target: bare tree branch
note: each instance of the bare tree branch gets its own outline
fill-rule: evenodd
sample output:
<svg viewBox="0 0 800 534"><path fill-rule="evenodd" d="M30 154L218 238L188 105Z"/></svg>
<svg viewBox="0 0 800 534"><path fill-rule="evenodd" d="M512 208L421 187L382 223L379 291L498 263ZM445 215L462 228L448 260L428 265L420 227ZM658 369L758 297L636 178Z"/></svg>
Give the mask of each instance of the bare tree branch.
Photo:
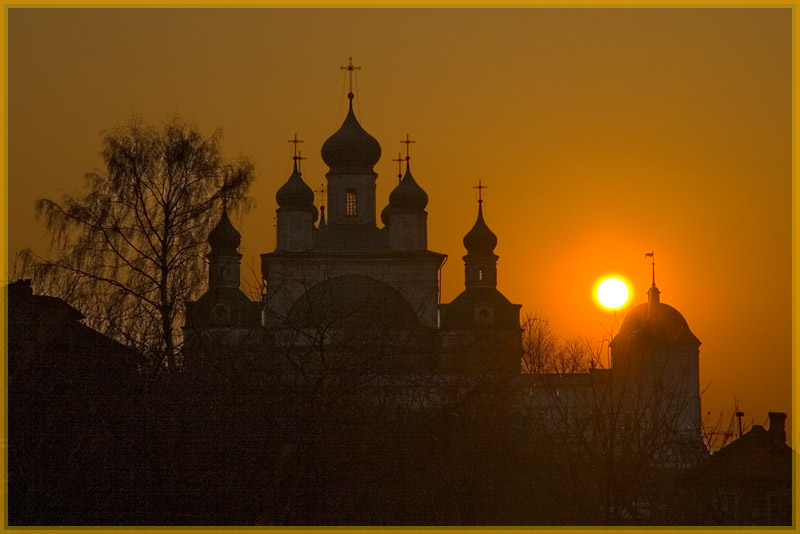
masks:
<svg viewBox="0 0 800 534"><path fill-rule="evenodd" d="M221 155L221 129L206 137L175 116L159 128L148 126L135 117L104 134L101 153L106 169L86 174L88 191L82 198L65 197L61 203L44 198L36 202L36 217L43 218L52 235L50 257L39 261L39 275L49 279L35 281L61 291L57 293L81 311L103 331L128 344L141 348L150 356L155 374L165 361L169 372L177 369L176 354L181 342L180 324L184 311L184 301L193 296L205 271L204 248L207 236L220 214L224 198L233 209L246 210L250 203L246 196L254 175L254 165L243 156L232 162L223 162Z"/></svg>

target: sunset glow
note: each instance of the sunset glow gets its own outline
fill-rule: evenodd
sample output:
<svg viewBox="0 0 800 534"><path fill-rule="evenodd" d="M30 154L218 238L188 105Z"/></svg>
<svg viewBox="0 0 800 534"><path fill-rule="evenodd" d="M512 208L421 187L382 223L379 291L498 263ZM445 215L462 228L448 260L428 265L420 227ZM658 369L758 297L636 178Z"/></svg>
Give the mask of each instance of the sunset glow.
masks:
<svg viewBox="0 0 800 534"><path fill-rule="evenodd" d="M629 295L629 291L627 286L623 281L618 278L607 278L598 285L596 293L598 301L607 308L614 309L619 308L627 302Z"/></svg>
<svg viewBox="0 0 800 534"><path fill-rule="evenodd" d="M702 343L699 369L704 414L727 429L732 413L744 411L746 422L767 425L768 412L786 412L789 440L793 437L792 355L793 9L643 9L65 9L13 8L7 12L7 271L13 271L16 253L27 248L47 256L52 236L33 214L36 199L84 194L86 173L102 167L102 134L133 115L157 126L176 113L207 135L222 128L226 159L245 154L256 166L250 211L229 213L241 237L243 288L260 285L260 255L276 249L276 192L292 174L293 134L302 140L302 175L321 205L328 167L319 154L324 141L340 127L347 109L348 57L362 68L353 75L354 108L361 126L381 144L382 156L376 165L374 215L380 215L398 181L398 158L409 148L415 180L427 195L427 248L449 256L441 272L440 301L451 302L465 287L462 240L477 219L477 180L483 179L483 216L497 239L497 288L525 314L541 311L559 337L587 339L599 347L614 329L614 315L596 292L603 278L620 277L628 283L626 311L646 302L654 274L647 252L657 250L655 277L661 301L677 309ZM745 281L757 281L757 291L739 290ZM408 133L415 144L402 144Z"/></svg>

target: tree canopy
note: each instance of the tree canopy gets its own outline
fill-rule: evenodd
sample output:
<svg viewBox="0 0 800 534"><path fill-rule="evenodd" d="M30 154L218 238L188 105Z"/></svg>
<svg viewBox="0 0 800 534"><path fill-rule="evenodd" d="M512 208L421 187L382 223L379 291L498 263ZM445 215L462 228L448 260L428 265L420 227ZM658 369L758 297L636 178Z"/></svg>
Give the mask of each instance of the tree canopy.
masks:
<svg viewBox="0 0 800 534"><path fill-rule="evenodd" d="M179 366L180 328L186 299L191 298L203 283L205 266L203 252L208 233L219 218L224 206L241 212L249 207L248 190L254 178L254 164L244 155L228 162L222 158L222 132L219 128L207 137L177 116L158 127L148 125L135 117L104 134L101 153L105 168L86 174L87 192L80 197L65 196L60 203L44 197L36 202L37 218L43 219L52 233L51 258L39 258L37 283L44 286L51 294L57 294L82 311L91 326L141 351L152 365L153 373L165 367L171 372Z"/></svg>

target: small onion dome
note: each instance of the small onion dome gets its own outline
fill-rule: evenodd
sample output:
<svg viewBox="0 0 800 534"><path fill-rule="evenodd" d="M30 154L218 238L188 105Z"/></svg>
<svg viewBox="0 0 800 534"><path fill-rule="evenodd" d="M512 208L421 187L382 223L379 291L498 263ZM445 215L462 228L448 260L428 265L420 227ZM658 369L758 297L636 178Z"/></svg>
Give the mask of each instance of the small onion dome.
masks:
<svg viewBox="0 0 800 534"><path fill-rule="evenodd" d="M314 203L314 194L312 189L304 182L295 162L293 172L287 181L276 193L276 200L280 209L289 209L301 211L307 211L313 213L313 220L316 221L318 217L318 211Z"/></svg>
<svg viewBox="0 0 800 534"><path fill-rule="evenodd" d="M484 220L482 212L482 202L479 200L479 208L477 220L471 230L467 233L463 239L463 243L469 254L492 254L497 242L497 236L489 229Z"/></svg>
<svg viewBox="0 0 800 534"><path fill-rule="evenodd" d="M378 141L363 129L354 115L351 100L348 114L339 130L326 140L321 149L322 158L329 168L331 173L338 174L365 174L374 173L373 168L380 158L381 150Z"/></svg>
<svg viewBox="0 0 800 534"><path fill-rule="evenodd" d="M391 193L389 197L390 206L394 209L413 210L424 210L428 202L428 197L424 190L420 187L414 179L410 171L410 165L409 165L404 176L397 187Z"/></svg>
<svg viewBox="0 0 800 534"><path fill-rule="evenodd" d="M381 211L380 218L384 226L389 226L391 213L393 212L393 208L391 204L387 204L387 206Z"/></svg>
<svg viewBox="0 0 800 534"><path fill-rule="evenodd" d="M208 238L208 242L211 246L211 253L235 253L241 242L241 235L232 224L228 217L227 210L224 208L222 216L219 222L210 232Z"/></svg>

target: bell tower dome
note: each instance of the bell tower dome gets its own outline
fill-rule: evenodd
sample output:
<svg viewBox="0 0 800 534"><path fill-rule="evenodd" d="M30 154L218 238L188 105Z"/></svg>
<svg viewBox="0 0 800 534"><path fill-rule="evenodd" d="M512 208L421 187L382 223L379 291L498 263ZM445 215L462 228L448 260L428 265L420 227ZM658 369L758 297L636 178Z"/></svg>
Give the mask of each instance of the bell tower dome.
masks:
<svg viewBox="0 0 800 534"><path fill-rule="evenodd" d="M312 190L303 180L300 172L298 163L301 159L296 150L299 141L295 133L295 139L289 142L295 143L295 150L293 172L285 184L276 192L276 200L279 206L276 212L277 220L277 243L276 250L283 250L293 252L300 252L310 249L313 243L314 223L318 217L318 211L314 203L314 194Z"/></svg>
<svg viewBox="0 0 800 534"><path fill-rule="evenodd" d="M328 225L366 225L374 227L376 223L376 184L377 174L372 169L381 157L381 148L377 140L363 129L356 117L353 108L352 75L359 67L353 67L351 57L349 65L341 69L347 69L350 78L349 107L347 115L339 130L326 140L321 149L321 157L330 169L326 175L328 183L328 202L327 221Z"/></svg>

